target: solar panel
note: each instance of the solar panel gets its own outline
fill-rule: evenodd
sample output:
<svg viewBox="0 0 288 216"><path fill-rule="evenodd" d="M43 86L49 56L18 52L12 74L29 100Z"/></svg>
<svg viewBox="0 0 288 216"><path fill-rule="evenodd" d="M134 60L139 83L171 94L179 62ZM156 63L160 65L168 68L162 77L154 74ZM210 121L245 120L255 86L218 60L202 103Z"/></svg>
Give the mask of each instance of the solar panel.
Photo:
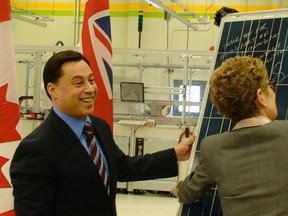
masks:
<svg viewBox="0 0 288 216"><path fill-rule="evenodd" d="M250 13L241 13L229 14L222 19L220 28L220 39L214 55L214 69L220 66L225 59L237 56L250 56L262 59L266 66L269 73L269 79L273 80L277 80L276 93L276 101L278 109L278 115L277 119L287 119L288 111L288 20L288 10L278 10L262 11ZM232 129L235 123L221 115L219 115L209 99L209 86L207 84L203 107L198 123L197 130L198 137L195 141L196 147L194 151L194 155L191 159L190 169L188 175L196 167L200 157L200 142L206 136L224 132ZM179 212L180 216L221 216L222 214L219 198L217 194L217 185L214 185L207 193L205 197L198 202L190 205L182 205Z"/></svg>

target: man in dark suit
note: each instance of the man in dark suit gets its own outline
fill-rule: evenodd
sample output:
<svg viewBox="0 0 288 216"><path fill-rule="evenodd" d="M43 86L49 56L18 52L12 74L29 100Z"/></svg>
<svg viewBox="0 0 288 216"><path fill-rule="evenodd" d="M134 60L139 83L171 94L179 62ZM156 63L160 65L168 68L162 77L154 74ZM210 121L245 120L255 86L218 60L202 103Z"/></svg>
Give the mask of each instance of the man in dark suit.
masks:
<svg viewBox="0 0 288 216"><path fill-rule="evenodd" d="M130 157L125 155L114 142L111 130L106 122L92 115L97 89L88 60L81 54L71 50L57 53L50 58L45 66L43 76L45 88L48 96L52 101L53 106L49 115L45 121L22 141L16 151L12 161L10 170L11 180L14 188L13 192L15 199L15 208L17 216L96 216L116 216L115 198L117 181L135 181L176 176L178 172L177 160L186 160L190 157L191 147L195 137L193 136L170 149L139 157ZM85 122L89 122L92 126L98 148L106 171L108 187L106 188L94 163L90 156L86 141L87 137L83 130Z"/></svg>

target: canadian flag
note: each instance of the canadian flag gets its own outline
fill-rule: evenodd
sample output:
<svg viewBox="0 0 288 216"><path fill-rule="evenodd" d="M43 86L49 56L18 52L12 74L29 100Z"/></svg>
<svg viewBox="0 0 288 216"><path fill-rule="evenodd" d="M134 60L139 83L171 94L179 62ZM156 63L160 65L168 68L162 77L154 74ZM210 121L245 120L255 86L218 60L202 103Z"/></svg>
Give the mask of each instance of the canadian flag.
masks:
<svg viewBox="0 0 288 216"><path fill-rule="evenodd" d="M12 157L20 141L21 137L19 133L20 129L20 112L17 93L16 73L16 69L14 53L14 46L12 38L12 28L11 17L10 0L1 0L0 3L0 66L0 139L0 216L15 216L13 204L12 186L11 186L9 174L9 169Z"/></svg>

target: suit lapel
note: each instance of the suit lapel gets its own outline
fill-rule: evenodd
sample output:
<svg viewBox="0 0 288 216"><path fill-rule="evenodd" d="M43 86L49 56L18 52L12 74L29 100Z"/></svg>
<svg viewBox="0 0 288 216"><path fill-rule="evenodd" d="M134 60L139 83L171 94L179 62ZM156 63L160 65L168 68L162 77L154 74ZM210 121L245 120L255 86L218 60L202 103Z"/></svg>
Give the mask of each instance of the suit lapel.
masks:
<svg viewBox="0 0 288 216"><path fill-rule="evenodd" d="M106 191L99 174L97 168L93 162L90 158L87 152L82 145L79 139L65 122L52 111L51 112L50 114L53 127L61 137L61 143L66 146L66 147L75 157L75 158L78 162L91 178L96 185L103 185L103 187L99 187L104 194L107 194Z"/></svg>

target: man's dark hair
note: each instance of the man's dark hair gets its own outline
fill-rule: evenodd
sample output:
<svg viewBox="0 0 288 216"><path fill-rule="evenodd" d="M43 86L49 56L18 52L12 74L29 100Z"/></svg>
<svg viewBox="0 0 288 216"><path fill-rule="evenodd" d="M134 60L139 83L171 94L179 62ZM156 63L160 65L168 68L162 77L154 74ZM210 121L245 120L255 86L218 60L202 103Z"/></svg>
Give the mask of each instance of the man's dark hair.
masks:
<svg viewBox="0 0 288 216"><path fill-rule="evenodd" d="M47 84L50 82L55 84L62 75L62 65L67 62L75 61L79 61L84 60L90 67L90 64L87 58L85 57L79 52L72 50L65 50L67 51L62 51L55 54L48 60L44 68L43 74L43 78L45 90L47 95L51 100L51 97L48 92L47 89Z"/></svg>

